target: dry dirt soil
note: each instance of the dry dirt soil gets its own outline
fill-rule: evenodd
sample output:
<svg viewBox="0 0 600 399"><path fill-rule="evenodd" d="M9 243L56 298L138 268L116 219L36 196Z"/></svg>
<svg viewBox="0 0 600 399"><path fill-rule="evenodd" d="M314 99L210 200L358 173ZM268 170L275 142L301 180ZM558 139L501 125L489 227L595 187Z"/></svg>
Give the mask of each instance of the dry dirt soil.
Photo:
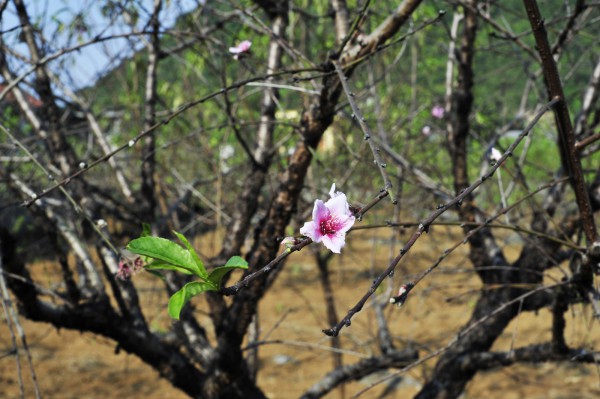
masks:
<svg viewBox="0 0 600 399"><path fill-rule="evenodd" d="M321 332L327 325L323 295L311 250L307 248L290 258L273 288L263 300L260 309L260 339L268 342L259 348L260 367L258 384L270 398L295 398L331 370L333 361L329 338ZM186 397L134 356L122 352L115 354L115 343L105 338L75 331L58 330L47 324L31 322L21 317L42 398L107 398L116 397L149 399ZM481 287L466 258L466 246L462 246L443 262L438 269L415 288L403 308L388 306L385 311L397 348L413 347L418 349L421 357L444 347L468 319ZM463 398L600 398L600 372L596 365L563 364L520 365L478 374L468 386ZM338 313L341 317L368 289L374 273L383 270L389 259L391 240L373 229L351 238L341 255L334 258L331 267ZM398 370L389 370L350 384L329 394L327 398L349 398L383 378L388 378L362 394L360 398L408 398L414 395L426 379L435 363L435 358L402 374L393 375ZM433 263L446 247L461 239L450 228L434 227L429 235L423 237L403 261L390 281L394 289ZM344 363L349 364L377 353L376 322L372 309L367 305L340 334ZM493 348L502 351L536 342L547 342L550 337L551 318L548 309L536 313L523 314L509 326ZM568 312L567 338L570 345L596 349L600 348L600 332L590 309L580 304ZM166 313L167 298L160 289L160 281L153 276L141 274L135 277L135 284L141 291L150 326L159 330L171 323ZM0 324L0 398L20 398L19 375L6 320ZM23 348L19 345L19 357L26 398L34 397L29 368ZM52 285L55 266L48 261L35 264L35 275L44 277ZM213 237L195 242L204 254L210 254L217 239ZM200 319L206 323L203 298L193 299ZM506 255L513 259L518 255L519 245L516 241L505 250ZM406 233L398 238L404 243Z"/></svg>

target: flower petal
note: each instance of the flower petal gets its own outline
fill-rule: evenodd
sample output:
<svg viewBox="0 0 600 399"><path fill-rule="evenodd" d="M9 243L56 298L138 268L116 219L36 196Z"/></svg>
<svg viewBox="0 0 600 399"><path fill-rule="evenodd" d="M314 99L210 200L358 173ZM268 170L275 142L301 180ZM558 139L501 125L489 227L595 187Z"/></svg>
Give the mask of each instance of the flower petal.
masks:
<svg viewBox="0 0 600 399"><path fill-rule="evenodd" d="M345 246L345 237L346 233L353 225L356 219L351 210L344 193L335 191L336 187L334 182L332 185L329 193L331 197L326 203L319 199L315 200L312 214L313 220L304 224L300 231L302 235L309 237L315 242L323 242L326 248L335 253L340 253L341 248Z"/></svg>
<svg viewBox="0 0 600 399"><path fill-rule="evenodd" d="M314 204L312 216L316 224L319 225L321 221L325 220L329 218L331 214L329 207L321 200L316 199Z"/></svg>
<svg viewBox="0 0 600 399"><path fill-rule="evenodd" d="M345 244L345 234L341 234L329 235L322 236L322 241L326 248L330 250L335 253L340 253L342 248Z"/></svg>
<svg viewBox="0 0 600 399"><path fill-rule="evenodd" d="M323 237L320 231L319 225L313 221L309 221L311 222L306 222L302 228L300 230L300 234L301 234L310 238L315 242L317 243L321 241L322 237Z"/></svg>
<svg viewBox="0 0 600 399"><path fill-rule="evenodd" d="M248 40L243 40L238 46L238 47L241 51L245 52L249 51L250 48L252 44L252 42Z"/></svg>
<svg viewBox="0 0 600 399"><path fill-rule="evenodd" d="M229 52L233 54L237 54L244 53L249 51L252 44L252 42L247 40L244 40L236 46L235 47L231 47L229 48Z"/></svg>
<svg viewBox="0 0 600 399"><path fill-rule="evenodd" d="M355 221L355 217L353 216L340 216L342 217L338 217L338 224L339 222L338 228L336 234L345 234L353 225Z"/></svg>
<svg viewBox="0 0 600 399"><path fill-rule="evenodd" d="M329 210L332 214L338 217L344 215L349 216L353 214L349 211L349 206L345 194L341 193L336 193L336 196L328 200L325 205Z"/></svg>
<svg viewBox="0 0 600 399"><path fill-rule="evenodd" d="M335 191L336 185L337 184L333 183L329 192L329 196L330 194L331 198L333 198L343 193L340 192L337 192Z"/></svg>

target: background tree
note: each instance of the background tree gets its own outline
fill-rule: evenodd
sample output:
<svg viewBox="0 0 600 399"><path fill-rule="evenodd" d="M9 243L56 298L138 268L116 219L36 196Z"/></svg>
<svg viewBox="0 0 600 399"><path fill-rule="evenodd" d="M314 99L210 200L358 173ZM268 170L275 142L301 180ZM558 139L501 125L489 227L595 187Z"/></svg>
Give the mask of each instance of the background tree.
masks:
<svg viewBox="0 0 600 399"><path fill-rule="evenodd" d="M3 101L1 275L24 317L63 328L87 331L115 340L117 347L137 356L190 397L259 398L267 396L257 381L262 334L259 304L274 285L288 259L308 251L314 256L325 300L333 363L331 372L304 389L303 398L321 397L346 383L387 368L424 370L418 398L459 397L477 373L521 363L559 362L596 363L595 343L567 342L565 312L590 303L589 318L598 316L596 280L600 251L594 215L600 205L597 134L600 69L596 3L577 0L556 4L532 1L460 1L427 3L407 0L393 4L294 1L198 2L171 26L165 21L175 5L165 2L105 1L97 9L67 8L59 12L35 14L31 4L18 0L1 2L2 30L0 70L5 81L0 93ZM119 266L134 259L122 248L140 233L142 223L149 223L154 234L167 237L173 229L192 237L214 231L219 239L215 254L201 254L209 271L240 255L249 262L246 274L227 276L219 292L209 292L183 309L179 321L155 328L134 280L115 279ZM332 182L348 195L357 222L342 252L360 253L367 238L358 230L386 228L391 256L385 267L372 267L349 312L339 311L339 289L331 277L332 253L298 235L317 198L324 199ZM466 323L433 344L402 336L389 325L390 319L415 317L434 308L435 280L442 288L451 278L439 272L467 270L479 278L476 295L466 289L458 292L472 298L472 311ZM551 337L503 351L494 348L515 319L548 308L552 322L538 327ZM373 313L376 338L366 359L348 364L339 354L352 321ZM81 84L69 64L76 53L101 48L111 71L93 77L94 85ZM32 274L32 267L41 256L56 263L56 274L47 282ZM416 242L431 247L429 265L409 270ZM164 291L170 296L190 280L187 276L165 272ZM423 298L422 307L411 314L412 300L399 311L386 308L390 297L402 306L408 296ZM469 244L463 265L448 265L462 242ZM448 226L443 251L433 245L444 224ZM511 239L519 241L519 254L512 259L507 256ZM280 243L285 236L297 236L285 253ZM113 53L112 46L126 40L127 48Z"/></svg>

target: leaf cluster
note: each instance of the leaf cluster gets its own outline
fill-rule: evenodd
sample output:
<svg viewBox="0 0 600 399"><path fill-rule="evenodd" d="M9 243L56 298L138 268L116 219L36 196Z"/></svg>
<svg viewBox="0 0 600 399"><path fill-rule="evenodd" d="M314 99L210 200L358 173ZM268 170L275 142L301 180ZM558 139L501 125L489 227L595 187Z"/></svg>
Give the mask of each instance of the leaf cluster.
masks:
<svg viewBox="0 0 600 399"><path fill-rule="evenodd" d="M134 253L145 257L147 264L144 269L157 275L159 270L169 270L195 276L198 280L187 283L170 297L168 304L168 312L171 317L178 320L183 307L193 297L207 291L218 291L224 276L231 271L237 269L248 269L248 263L242 258L238 256L231 257L224 266L216 267L208 273L202 261L193 247L184 235L177 232L173 232L183 245L183 247L167 239L149 235L149 229L145 228L142 236L129 242L127 249Z"/></svg>

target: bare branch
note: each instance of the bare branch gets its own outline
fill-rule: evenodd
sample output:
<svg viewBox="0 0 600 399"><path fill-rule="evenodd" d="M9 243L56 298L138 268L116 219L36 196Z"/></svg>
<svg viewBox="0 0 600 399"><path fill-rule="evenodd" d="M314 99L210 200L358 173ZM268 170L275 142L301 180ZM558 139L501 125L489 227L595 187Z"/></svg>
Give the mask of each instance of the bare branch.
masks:
<svg viewBox="0 0 600 399"><path fill-rule="evenodd" d="M574 130L575 135L579 140L585 134L588 128L587 124L594 106L598 101L600 86L600 58L599 58L592 74L588 85L584 93L581 112L576 118ZM584 140L585 144L581 141L574 144L579 149L589 144L590 136ZM600 134L591 137L599 136Z"/></svg>
<svg viewBox="0 0 600 399"><path fill-rule="evenodd" d="M600 360L600 354L597 352L592 352L585 349L570 349L559 352L555 351L552 344L546 343L519 348L506 352L483 352L467 354L461 359L460 368L477 368L481 370L488 370L503 367L507 367L519 363L571 362L597 364Z"/></svg>
<svg viewBox="0 0 600 399"><path fill-rule="evenodd" d="M349 22L348 10L347 5L345 0L331 0L331 4L335 13L334 17L335 21L336 43L338 45L348 36Z"/></svg>
<svg viewBox="0 0 600 399"><path fill-rule="evenodd" d="M380 356L362 360L357 363L340 367L327 374L323 379L314 385L301 396L302 399L321 398L340 384L346 382L356 380L371 374L376 371L391 368L400 368L412 363L418 358L418 353L414 350L405 350L403 351L394 351Z"/></svg>
<svg viewBox="0 0 600 399"><path fill-rule="evenodd" d="M382 176L384 184L383 188L388 194L393 204L397 203L393 193L391 181L385 169L387 165L382 160L379 149L376 147L371 139L373 135L370 129L366 123L366 118L363 116L354 99L354 95L349 88L346 77L339 62L335 61L333 63L343 88L353 112L353 116L358 122L364 133L364 140L368 142L374 158L374 161Z"/></svg>
<svg viewBox="0 0 600 399"><path fill-rule="evenodd" d="M570 176L581 218L588 246L593 244L599 239L582 170L581 161L575 145L574 131L558 70L547 36L544 21L538 8L536 0L523 0L533 32L542 63L549 98L559 100L555 106L554 113L559 135L559 145L563 165Z"/></svg>
<svg viewBox="0 0 600 399"><path fill-rule="evenodd" d="M390 263L386 269L374 280L369 289L361 299L351 308L343 319L334 326L323 331L326 335L333 336L337 336L340 330L344 327L350 326L352 317L357 313L361 311L369 297L373 294L384 279L393 272L400 261L422 235L423 233L428 231L430 226L438 217L449 209L458 206L476 189L496 171L501 165L512 153L517 146L529 133L545 112L551 108L558 100L553 100L545 106L528 126L511 145L496 164L490 168L488 172L464 190L457 196L446 204L439 206L437 210L432 213L420 223L417 229L397 255Z"/></svg>
<svg viewBox="0 0 600 399"><path fill-rule="evenodd" d="M89 163L82 168L61 180L43 191L24 203L23 206L29 207L39 199L44 197L58 188L68 184L88 171L105 162L122 151L132 147L142 138L152 133L159 128L167 124L186 111L227 92L237 89L251 82L260 81L279 76L297 73L307 70L303 69L299 70L283 71L263 76L255 77L243 80L235 83L225 88L220 89L197 100L184 104L148 129L143 131L129 140L127 143L116 148L111 152Z"/></svg>
<svg viewBox="0 0 600 399"><path fill-rule="evenodd" d="M16 363L19 385L21 397L25 397L19 351L15 334L15 330L19 337L22 345L25 352L36 399L40 399L41 396L36 374L33 365L31 354L24 330L20 322L9 293L5 278L5 273L3 265L3 252L6 244L3 242L6 238L4 232L0 232L0 294L2 301L2 305L10 334Z"/></svg>

